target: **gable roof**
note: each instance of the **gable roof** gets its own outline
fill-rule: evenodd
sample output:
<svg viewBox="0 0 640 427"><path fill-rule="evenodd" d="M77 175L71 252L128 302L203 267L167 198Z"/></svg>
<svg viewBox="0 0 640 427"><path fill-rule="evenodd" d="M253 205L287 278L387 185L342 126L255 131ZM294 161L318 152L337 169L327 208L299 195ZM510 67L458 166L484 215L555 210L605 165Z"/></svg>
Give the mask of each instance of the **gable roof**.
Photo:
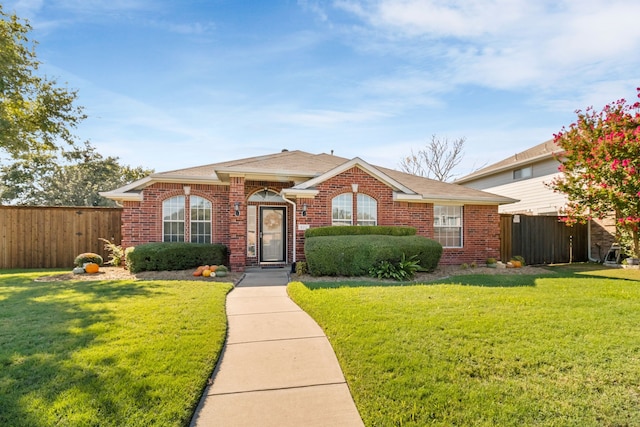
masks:
<svg viewBox="0 0 640 427"><path fill-rule="evenodd" d="M119 201L132 200L142 200L142 190L146 187L158 182L171 182L185 184L207 184L228 185L231 176L242 176L246 179L285 182L294 182L294 186L281 190L284 197L313 197L317 192L315 186L353 167L357 167L390 187L394 192L394 199L398 201L413 202L425 202L489 204L503 204L515 202L517 200L449 183L442 182L372 165L357 157L351 160L337 156L326 154L313 154L297 150L293 151L284 150L279 153L157 173L114 190L100 193L104 197Z"/></svg>
<svg viewBox="0 0 640 427"><path fill-rule="evenodd" d="M486 167L473 172L461 178L455 180L455 183L461 184L490 175L530 164L542 160L553 157L562 153L563 149L556 144L553 140L549 140L516 154Z"/></svg>

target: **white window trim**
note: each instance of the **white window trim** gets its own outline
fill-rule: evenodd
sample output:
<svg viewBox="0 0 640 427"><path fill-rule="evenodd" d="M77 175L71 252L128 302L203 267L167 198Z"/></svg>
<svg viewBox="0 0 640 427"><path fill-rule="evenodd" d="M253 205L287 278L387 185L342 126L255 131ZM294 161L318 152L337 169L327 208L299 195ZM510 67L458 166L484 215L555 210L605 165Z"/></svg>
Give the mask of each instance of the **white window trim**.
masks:
<svg viewBox="0 0 640 427"><path fill-rule="evenodd" d="M443 204L439 205L434 205L434 225L433 223L434 231L435 236L435 230L441 228L454 228L453 226L447 225L440 226L435 224L436 215L435 213L436 207L455 207L460 208L460 223L459 227L460 231L460 246L449 246L441 245L445 248L452 248L457 249L464 248L464 205L448 205Z"/></svg>
<svg viewBox="0 0 640 427"><path fill-rule="evenodd" d="M189 230L190 232L189 241L193 243L192 225L195 223L209 223L209 238L207 243L212 243L213 239L213 206L211 201L201 196L193 195L189 197L189 207L190 211L189 220ZM193 202L194 198L198 198L204 200L208 206L209 214L209 220L193 220L193 212L194 204Z"/></svg>
<svg viewBox="0 0 640 427"><path fill-rule="evenodd" d="M352 193L342 193L337 195L331 199L331 222L333 226L337 226L341 225L348 226L352 226L354 217L353 206L353 198ZM348 205L350 209L349 213L350 217L349 219L336 219L334 216L334 201L338 198L343 196L346 200L348 195L349 204ZM346 205L340 205L339 208L346 206Z"/></svg>
<svg viewBox="0 0 640 427"><path fill-rule="evenodd" d="M168 242L180 242L184 242L186 238L186 200L185 196L179 195L181 196L174 196L166 199L162 201L162 241L167 243L165 239L166 231L165 227L167 223L182 223L183 230L182 231L182 240L169 240ZM165 210L165 204L175 199L179 199L182 198L182 214L183 218L180 220L166 220L167 214ZM176 207L180 208L177 203L175 204L171 204L170 208Z"/></svg>

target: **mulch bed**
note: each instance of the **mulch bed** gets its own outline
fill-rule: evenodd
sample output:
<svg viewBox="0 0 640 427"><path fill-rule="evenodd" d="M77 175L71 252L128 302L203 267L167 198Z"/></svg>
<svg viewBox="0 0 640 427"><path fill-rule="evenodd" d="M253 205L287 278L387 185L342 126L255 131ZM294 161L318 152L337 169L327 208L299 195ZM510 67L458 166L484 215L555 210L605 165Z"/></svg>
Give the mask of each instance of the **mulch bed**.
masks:
<svg viewBox="0 0 640 427"><path fill-rule="evenodd" d="M175 271L146 271L133 274L127 269L120 267L106 267L102 266L97 274L81 274L65 273L39 277L35 281L42 282L70 281L107 280L179 280L238 283L243 277L245 273L230 272L224 277L197 277L193 276L194 269ZM548 271L542 267L525 266L521 268L489 268L482 266L474 268L462 268L458 266L442 266L430 273L417 273L412 282L431 281L453 276L473 274L528 275L543 274ZM368 277L345 277L341 276L331 277L316 277L309 275L298 276L292 273L291 280L306 282L348 281L379 280Z"/></svg>

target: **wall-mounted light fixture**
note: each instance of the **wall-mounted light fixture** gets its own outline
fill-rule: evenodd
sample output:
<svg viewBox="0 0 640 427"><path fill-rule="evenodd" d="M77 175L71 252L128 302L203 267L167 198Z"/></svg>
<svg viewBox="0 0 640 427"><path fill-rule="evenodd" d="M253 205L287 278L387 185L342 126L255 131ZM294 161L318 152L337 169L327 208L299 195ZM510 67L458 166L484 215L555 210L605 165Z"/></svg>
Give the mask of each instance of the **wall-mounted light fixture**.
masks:
<svg viewBox="0 0 640 427"><path fill-rule="evenodd" d="M186 195L190 195L190 193L191 187L187 185L185 185L184 187L183 185L184 194Z"/></svg>
<svg viewBox="0 0 640 427"><path fill-rule="evenodd" d="M357 193L358 191L358 185L357 183L353 183L351 184L352 188L352 192L354 193Z"/></svg>
<svg viewBox="0 0 640 427"><path fill-rule="evenodd" d="M305 217L307 216L307 203L303 203L302 208L302 216Z"/></svg>
<svg viewBox="0 0 640 427"><path fill-rule="evenodd" d="M241 202L237 201L235 202L234 203L234 210L235 216L240 216L240 203Z"/></svg>

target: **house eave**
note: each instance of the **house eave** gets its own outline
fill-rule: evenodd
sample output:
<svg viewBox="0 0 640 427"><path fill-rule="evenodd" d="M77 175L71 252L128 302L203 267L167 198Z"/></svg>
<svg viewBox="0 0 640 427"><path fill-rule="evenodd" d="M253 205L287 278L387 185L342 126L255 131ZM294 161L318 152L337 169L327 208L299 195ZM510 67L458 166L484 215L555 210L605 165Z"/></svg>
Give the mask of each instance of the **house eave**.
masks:
<svg viewBox="0 0 640 427"><path fill-rule="evenodd" d="M468 177L463 177L454 181L455 184L465 184L482 178L500 173L520 167L538 162L543 160L550 159L560 155L564 152L560 150L552 152L541 154L537 156L524 159L519 161L515 161L507 165L498 168L492 169L482 173L476 174L471 173Z"/></svg>
<svg viewBox="0 0 640 427"><path fill-rule="evenodd" d="M319 190L313 189L306 189L289 188L281 190L280 195L285 198L291 199L314 198L319 194Z"/></svg>
<svg viewBox="0 0 640 427"><path fill-rule="evenodd" d="M124 202L128 201L139 202L143 201L143 192L116 192L108 191L106 192L99 192L100 196L113 200L117 202Z"/></svg>
<svg viewBox="0 0 640 427"><path fill-rule="evenodd" d="M462 196L456 196L448 195L444 196L434 195L407 194L395 192L394 191L393 196L394 201L398 202L419 203L430 203L464 205L499 205L515 203L519 201L519 200L498 196L494 198L491 197L479 199Z"/></svg>

